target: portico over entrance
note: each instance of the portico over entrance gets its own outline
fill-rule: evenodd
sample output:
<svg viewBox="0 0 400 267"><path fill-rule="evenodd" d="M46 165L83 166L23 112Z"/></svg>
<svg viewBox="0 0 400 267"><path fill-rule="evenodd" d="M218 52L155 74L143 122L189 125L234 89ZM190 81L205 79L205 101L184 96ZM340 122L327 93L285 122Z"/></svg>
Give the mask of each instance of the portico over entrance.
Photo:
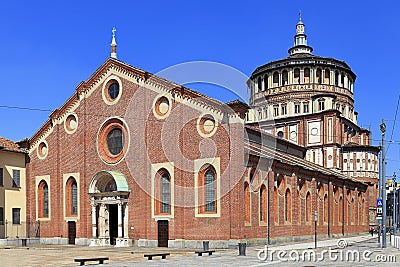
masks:
<svg viewBox="0 0 400 267"><path fill-rule="evenodd" d="M117 247L131 246L131 241L128 236L128 198L130 191L125 177L120 171L103 171L98 172L93 176L89 185L89 195L91 196L92 216L92 237L90 242L90 246L105 246L114 245Z"/></svg>

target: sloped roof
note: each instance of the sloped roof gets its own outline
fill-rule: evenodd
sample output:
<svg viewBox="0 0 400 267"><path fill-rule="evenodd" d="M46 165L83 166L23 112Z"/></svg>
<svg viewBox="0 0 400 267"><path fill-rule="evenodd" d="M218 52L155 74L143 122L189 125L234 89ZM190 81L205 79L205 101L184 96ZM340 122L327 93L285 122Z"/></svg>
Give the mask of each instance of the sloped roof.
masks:
<svg viewBox="0 0 400 267"><path fill-rule="evenodd" d="M25 150L21 149L18 145L18 144L13 141L10 140L3 137L0 137L0 151L3 150L7 151L16 152L25 153Z"/></svg>
<svg viewBox="0 0 400 267"><path fill-rule="evenodd" d="M311 162L277 150L264 146L260 147L260 145L254 143L246 139L245 146L245 150L250 154L257 156L263 157L272 158L282 163L287 164L293 166L297 166L310 171L318 172L324 175L336 177L340 179L345 180L351 181L356 183L360 183L366 185L366 183L360 181L349 177L344 176L344 175L337 171L325 168L321 166Z"/></svg>

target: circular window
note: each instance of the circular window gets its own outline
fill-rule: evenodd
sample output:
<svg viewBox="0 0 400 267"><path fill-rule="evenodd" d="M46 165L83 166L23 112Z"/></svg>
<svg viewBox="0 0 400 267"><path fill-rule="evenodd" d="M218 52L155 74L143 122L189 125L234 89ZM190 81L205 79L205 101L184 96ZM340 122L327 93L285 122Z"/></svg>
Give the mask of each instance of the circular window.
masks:
<svg viewBox="0 0 400 267"><path fill-rule="evenodd" d="M344 159L344 163L347 163L347 159Z"/></svg>
<svg viewBox="0 0 400 267"><path fill-rule="evenodd" d="M121 120L117 118L112 118L105 121L101 127L100 127L97 138L97 145L98 153L101 159L105 162L109 164L115 164L122 160L128 150L129 136L126 124Z"/></svg>
<svg viewBox="0 0 400 267"><path fill-rule="evenodd" d="M109 152L113 155L117 155L122 151L124 142L124 138L122 130L119 128L114 128L108 133L107 138L107 144Z"/></svg>
<svg viewBox="0 0 400 267"><path fill-rule="evenodd" d="M37 154L40 159L43 159L47 157L48 151L48 147L46 142L45 141L40 143L37 149Z"/></svg>
<svg viewBox="0 0 400 267"><path fill-rule="evenodd" d="M318 128L312 128L311 131L311 135L316 136L318 135Z"/></svg>
<svg viewBox="0 0 400 267"><path fill-rule="evenodd" d="M199 134L204 137L211 137L216 132L217 128L217 123L215 119L210 115L207 114L199 119L197 123L197 126Z"/></svg>
<svg viewBox="0 0 400 267"><path fill-rule="evenodd" d="M75 132L77 128L78 124L78 122L77 118L75 114L72 114L68 115L64 122L64 126L67 133L71 134Z"/></svg>
<svg viewBox="0 0 400 267"><path fill-rule="evenodd" d="M114 100L118 97L119 93L119 85L118 83L114 81L108 88L108 96L113 100Z"/></svg>
<svg viewBox="0 0 400 267"><path fill-rule="evenodd" d="M161 119L162 119L166 118L169 114L171 109L169 108L171 107L170 102L168 98L164 96L162 96L155 101L154 105L153 112L156 118Z"/></svg>
<svg viewBox="0 0 400 267"><path fill-rule="evenodd" d="M291 130L290 135L291 140L296 140L297 135L296 131L292 131Z"/></svg>
<svg viewBox="0 0 400 267"><path fill-rule="evenodd" d="M332 155L329 155L328 158L328 160L332 160Z"/></svg>
<svg viewBox="0 0 400 267"><path fill-rule="evenodd" d="M102 97L104 101L107 105L113 105L117 103L121 97L122 93L122 82L120 78L114 75L112 75L103 83L102 96Z"/></svg>

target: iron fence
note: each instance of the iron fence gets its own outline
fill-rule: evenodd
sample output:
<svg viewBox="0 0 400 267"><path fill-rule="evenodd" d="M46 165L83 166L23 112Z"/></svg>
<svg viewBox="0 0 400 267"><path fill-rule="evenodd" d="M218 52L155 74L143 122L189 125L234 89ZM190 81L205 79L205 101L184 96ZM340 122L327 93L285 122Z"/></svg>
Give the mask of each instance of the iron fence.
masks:
<svg viewBox="0 0 400 267"><path fill-rule="evenodd" d="M40 236L40 221L26 222L22 222L18 224L15 224L10 221L6 220L4 223L4 237L7 238L29 238L34 237L39 238Z"/></svg>

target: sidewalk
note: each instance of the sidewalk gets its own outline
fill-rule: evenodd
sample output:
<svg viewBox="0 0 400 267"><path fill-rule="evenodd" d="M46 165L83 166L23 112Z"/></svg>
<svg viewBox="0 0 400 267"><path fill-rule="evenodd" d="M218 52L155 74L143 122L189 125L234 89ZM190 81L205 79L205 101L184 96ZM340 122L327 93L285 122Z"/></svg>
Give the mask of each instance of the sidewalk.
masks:
<svg viewBox="0 0 400 267"><path fill-rule="evenodd" d="M377 236L371 237L370 233L364 235L348 237L339 237L326 240L318 240L317 238L317 248L333 247L337 247L338 246L338 242L344 240L347 244L348 246L356 242L361 242L372 239L377 239ZM315 247L315 242L305 242L301 243L297 243L282 245L269 245L268 247L275 250L301 250L314 249Z"/></svg>

